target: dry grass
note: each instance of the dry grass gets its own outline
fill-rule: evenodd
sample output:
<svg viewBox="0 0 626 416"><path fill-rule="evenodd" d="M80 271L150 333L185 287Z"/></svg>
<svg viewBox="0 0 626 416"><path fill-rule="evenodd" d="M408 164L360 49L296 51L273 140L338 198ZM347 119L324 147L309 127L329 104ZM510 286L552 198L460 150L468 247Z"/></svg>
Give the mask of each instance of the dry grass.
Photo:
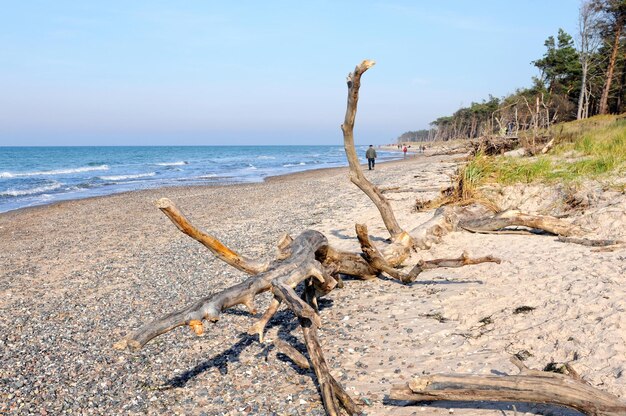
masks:
<svg viewBox="0 0 626 416"><path fill-rule="evenodd" d="M558 142L551 154L528 158L491 157L479 155L467 164L465 169L471 172L479 172L480 183L491 182L507 185L517 183L531 183L540 182L551 183L558 182L567 183L590 179L608 179L621 176L626 170L626 118L614 116L598 116L589 119L566 123L555 127Z"/></svg>
<svg viewBox="0 0 626 416"><path fill-rule="evenodd" d="M621 180L626 172L626 116L605 115L554 126L550 133L556 136L557 143L550 154L527 158L518 158L499 156L488 156L479 153L466 164L460 168L451 186L436 199L429 201L416 201L416 210L430 209L451 203L463 205L480 202L496 209L495 205L481 195L480 187L488 183L495 183L503 185L541 183L562 183L574 187L580 182L591 179L602 180L611 188L624 191L626 184Z"/></svg>

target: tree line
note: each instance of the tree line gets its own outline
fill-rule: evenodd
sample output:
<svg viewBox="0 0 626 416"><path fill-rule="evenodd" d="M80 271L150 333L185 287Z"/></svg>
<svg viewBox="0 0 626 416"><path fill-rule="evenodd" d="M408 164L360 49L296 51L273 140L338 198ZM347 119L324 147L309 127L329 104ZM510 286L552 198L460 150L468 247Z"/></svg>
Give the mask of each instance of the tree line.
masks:
<svg viewBox="0 0 626 416"><path fill-rule="evenodd" d="M532 87L517 89L514 93L502 98L491 96L479 103L472 102L470 106L461 108L451 115L438 118L430 123L431 129L405 132L398 137L398 142L464 139L470 139L488 135L517 135L518 131L531 130L538 131L554 123L586 118L598 114L621 113L626 111L626 0L584 0L580 6L577 32L574 37L559 28L556 37L550 36L544 43L546 50L543 57L532 62L540 71L540 76L532 78Z"/></svg>

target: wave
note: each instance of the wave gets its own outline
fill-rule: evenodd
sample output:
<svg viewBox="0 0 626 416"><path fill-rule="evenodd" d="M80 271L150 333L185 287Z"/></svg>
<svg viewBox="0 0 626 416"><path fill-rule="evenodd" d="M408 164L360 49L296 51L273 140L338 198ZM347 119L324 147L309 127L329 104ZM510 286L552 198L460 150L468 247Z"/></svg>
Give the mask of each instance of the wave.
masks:
<svg viewBox="0 0 626 416"><path fill-rule="evenodd" d="M156 175L156 172L152 172L143 174L126 175L104 176L100 176L99 179L104 180L117 181L122 180L135 179L147 177L151 177Z"/></svg>
<svg viewBox="0 0 626 416"><path fill-rule="evenodd" d="M185 161L177 161L175 162L168 162L156 163L156 165L161 166L180 166L189 164L189 162Z"/></svg>
<svg viewBox="0 0 626 416"><path fill-rule="evenodd" d="M12 196L14 197L31 195L38 194L55 190L60 188L63 184L56 182L49 185L41 186L33 188L20 190L12 189L7 190L2 192L0 192L0 196Z"/></svg>
<svg viewBox="0 0 626 416"><path fill-rule="evenodd" d="M205 174L207 175L203 175L196 177L199 179L210 179L214 178L218 176L217 174Z"/></svg>
<svg viewBox="0 0 626 416"><path fill-rule="evenodd" d="M304 162L299 162L301 163L296 163L292 164L288 163L289 164L283 164L283 167L289 167L302 166L307 164Z"/></svg>
<svg viewBox="0 0 626 416"><path fill-rule="evenodd" d="M277 158L273 156L265 156L261 155L263 156L258 156L257 159L264 160L272 160Z"/></svg>
<svg viewBox="0 0 626 416"><path fill-rule="evenodd" d="M28 177L29 176L53 175L68 174L86 172L90 171L94 171L109 170L109 165L100 165L98 166L93 166L83 167L71 169L63 169L43 171L24 172L18 173L4 172L0 172L0 178Z"/></svg>
<svg viewBox="0 0 626 416"><path fill-rule="evenodd" d="M249 164L248 163L248 168L246 169L251 170L257 170L257 167L253 166L255 165Z"/></svg>

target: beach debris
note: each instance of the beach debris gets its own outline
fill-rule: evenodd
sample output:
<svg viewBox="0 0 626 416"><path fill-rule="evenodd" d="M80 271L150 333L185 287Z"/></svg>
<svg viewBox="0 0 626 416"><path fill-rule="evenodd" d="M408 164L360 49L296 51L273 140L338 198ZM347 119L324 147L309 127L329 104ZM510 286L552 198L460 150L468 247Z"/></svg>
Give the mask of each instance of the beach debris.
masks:
<svg viewBox="0 0 626 416"><path fill-rule="evenodd" d="M601 239L597 240L585 238L579 238L559 236L557 240L560 242L577 244L592 247L601 247L616 246L625 244L626 242L621 240L611 239Z"/></svg>
<svg viewBox="0 0 626 416"><path fill-rule="evenodd" d="M578 227L562 219L549 216L527 214L516 210L506 210L498 213L492 216L465 220L459 224L460 228L476 233L489 233L505 229L509 227L520 226L527 227L531 229L540 230L556 235L563 236L569 236L582 232Z"/></svg>
<svg viewBox="0 0 626 416"><path fill-rule="evenodd" d="M415 401L462 401L523 402L553 404L563 406L580 411L588 415L613 416L626 414L626 405L614 396L597 389L584 381L578 373L568 364L562 365L566 373L533 370L526 367L520 359L512 356L511 360L521 372L517 375L436 374L425 376L417 376L407 383L394 385L389 396L392 400Z"/></svg>
<svg viewBox="0 0 626 416"><path fill-rule="evenodd" d="M280 340L273 342L275 349L292 360L301 369L312 367L326 414L333 416L341 414L341 407L349 415L361 414L360 406L333 376L325 359L318 334L322 321L319 312L320 298L343 285L340 275L346 275L362 280L371 280L383 273L404 283L410 283L424 270L443 267L458 267L488 262L500 263L499 259L492 256L472 258L464 251L459 258L424 260L420 261L407 273L397 270L415 249L428 249L449 232L464 229L497 229L512 225L520 219L531 225L545 225L556 234L569 235L574 227L548 218L542 220L519 213L504 212L494 216L492 209L476 203L463 206L444 206L437 209L431 219L411 230L404 230L397 221L391 205L379 189L364 176L355 151L353 132L361 74L374 65L374 61L364 60L348 77L348 103L344 122L341 127L344 135L344 146L350 169L350 180L367 195L377 208L390 237L380 249L370 241L367 228L364 224L356 224L355 228L362 252L350 252L332 247L325 235L315 230L305 230L295 237L285 235L279 240L274 261L261 261L246 257L229 248L217 238L193 225L171 200L163 197L155 204L175 225L179 230L204 245L220 260L250 276L244 281L200 299L180 310L170 313L145 324L129 334L121 341L114 344L114 348L137 350L153 339L178 327L188 325L198 335L204 334L204 321L215 322L220 319L222 312L237 305L244 305L252 315L256 314L255 297L263 293L271 293L272 297L264 312L248 330L248 334L257 335L263 344L266 325L275 317L280 306L284 305L297 317L308 356ZM440 323L446 319L439 315ZM407 396L406 388L400 392ZM604 392L595 392L607 396Z"/></svg>
<svg viewBox="0 0 626 416"><path fill-rule="evenodd" d="M470 153L473 155L479 154L490 155L499 155L516 149L519 145L519 140L515 137L495 137L485 136L481 140L473 141L470 144L472 148Z"/></svg>

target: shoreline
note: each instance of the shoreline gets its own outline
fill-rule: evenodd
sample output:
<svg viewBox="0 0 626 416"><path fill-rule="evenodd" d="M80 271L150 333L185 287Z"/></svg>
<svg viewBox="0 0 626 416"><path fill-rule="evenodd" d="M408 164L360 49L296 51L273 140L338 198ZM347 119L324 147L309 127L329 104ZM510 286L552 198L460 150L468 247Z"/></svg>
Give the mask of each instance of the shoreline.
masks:
<svg viewBox="0 0 626 416"><path fill-rule="evenodd" d="M98 195L75 198L58 200L47 203L13 209L8 211L0 212L0 217L6 214L18 212L25 210L33 210L69 203L73 203L77 201L105 198L121 195L145 192L157 192L163 189L216 187L227 187L248 185L261 184L267 182L275 181L293 176L296 177L300 175L306 176L308 174L317 174L317 172L327 171L331 172L334 171L347 170L349 166L340 166L310 169L269 176L265 177L263 181L255 182L241 182L223 183L207 184L159 186L160 187L124 191L103 195ZM401 162L405 162L407 159L393 159L376 163L378 165ZM367 167L367 162L360 167Z"/></svg>

